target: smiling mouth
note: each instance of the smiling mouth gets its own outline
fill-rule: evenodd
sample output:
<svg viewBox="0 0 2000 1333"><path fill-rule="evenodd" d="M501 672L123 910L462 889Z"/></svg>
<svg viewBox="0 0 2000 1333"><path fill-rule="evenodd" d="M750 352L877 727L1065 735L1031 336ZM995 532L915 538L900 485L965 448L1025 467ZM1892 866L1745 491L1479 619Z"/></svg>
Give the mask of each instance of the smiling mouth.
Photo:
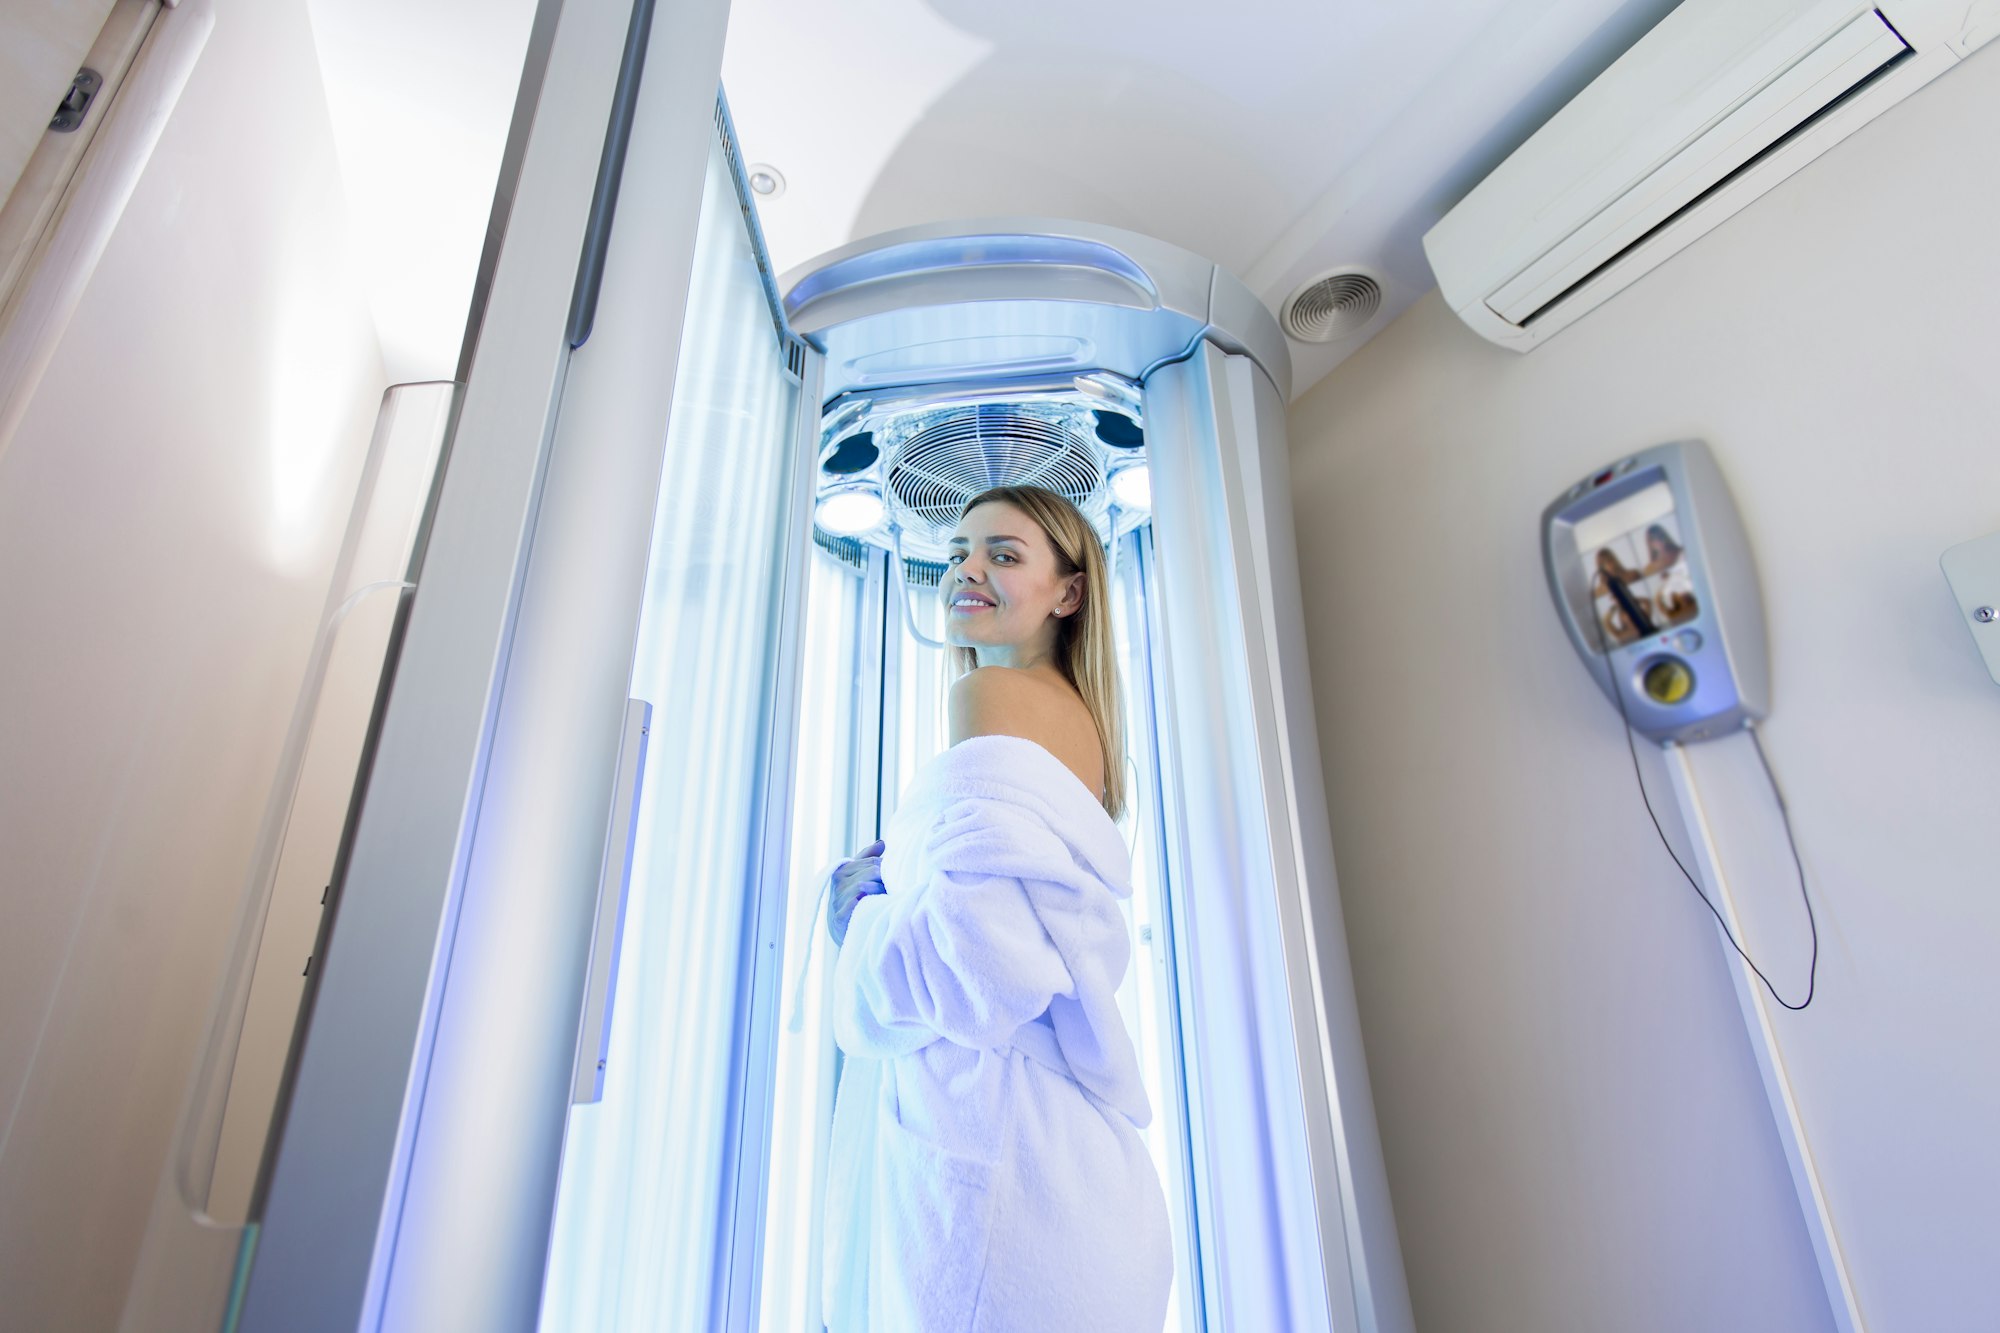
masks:
<svg viewBox="0 0 2000 1333"><path fill-rule="evenodd" d="M949 610L955 613L968 613L994 609L992 604L974 599L955 600L949 605Z"/></svg>

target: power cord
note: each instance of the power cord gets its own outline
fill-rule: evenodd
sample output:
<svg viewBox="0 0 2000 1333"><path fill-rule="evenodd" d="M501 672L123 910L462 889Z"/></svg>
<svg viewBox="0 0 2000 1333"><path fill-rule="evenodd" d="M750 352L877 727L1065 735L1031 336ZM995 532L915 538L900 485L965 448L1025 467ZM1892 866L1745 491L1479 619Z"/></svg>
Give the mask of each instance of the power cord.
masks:
<svg viewBox="0 0 2000 1333"><path fill-rule="evenodd" d="M1816 974L1819 945L1816 922L1790 817L1788 805L1766 755L1756 723L1747 720L1745 724L1780 812L1809 920L1812 944L1808 989L1805 999L1795 1005L1783 998L1763 971L1737 941L1728 923L1673 848L1655 812L1637 757L1632 723L1592 598L1591 616L1604 664L1611 675L1612 693L1618 707L1635 776L1645 808L1663 847L1701 901L1714 917L1731 947L1743 959L1778 1004L1794 1013L1808 1008L1816 992Z"/></svg>

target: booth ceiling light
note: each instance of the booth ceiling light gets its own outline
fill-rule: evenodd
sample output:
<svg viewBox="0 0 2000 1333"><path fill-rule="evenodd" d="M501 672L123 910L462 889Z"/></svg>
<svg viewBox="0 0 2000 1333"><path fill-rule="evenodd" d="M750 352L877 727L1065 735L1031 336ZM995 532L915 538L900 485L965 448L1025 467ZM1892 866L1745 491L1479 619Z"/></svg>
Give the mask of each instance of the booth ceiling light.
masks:
<svg viewBox="0 0 2000 1333"><path fill-rule="evenodd" d="M821 497L816 506L816 522L823 532L838 536L853 536L868 532L880 525L885 513L885 507L880 493L871 487L832 492Z"/></svg>
<svg viewBox="0 0 2000 1333"><path fill-rule="evenodd" d="M1111 489L1121 507L1130 509L1151 510L1150 471L1146 464L1140 463L1126 466L1113 473L1110 480Z"/></svg>

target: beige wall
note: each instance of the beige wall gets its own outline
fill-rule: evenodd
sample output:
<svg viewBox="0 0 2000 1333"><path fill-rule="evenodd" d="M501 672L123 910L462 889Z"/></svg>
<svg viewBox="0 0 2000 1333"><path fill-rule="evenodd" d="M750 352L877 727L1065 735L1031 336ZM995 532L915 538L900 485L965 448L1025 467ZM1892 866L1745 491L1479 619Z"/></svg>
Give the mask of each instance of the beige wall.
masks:
<svg viewBox="0 0 2000 1333"><path fill-rule="evenodd" d="M1341 888L1396 1213L1420 1327L1430 1333L1787 1333L1832 1327L1717 935L1646 821L1614 712L1576 662L1550 608L1536 544L1539 509L1578 476L1633 449L1688 435L1709 440L1745 514L1769 606L1775 682L1766 739L1790 797L1820 919L1819 999L1776 1025L1870 1330L1964 1333L1995 1328L2000 1185L2000 690L1983 671L1936 566L1946 547L2000 529L2000 230L2000 55L1986 52L1916 95L1597 312L1525 358L1481 342L1431 294L1294 407L1292 426L1299 540ZM1807 938L1780 832L1745 739L1734 737L1692 755L1761 959L1790 996L1804 984ZM1673 800L1655 759L1655 802Z"/></svg>
<svg viewBox="0 0 2000 1333"><path fill-rule="evenodd" d="M7 1327L91 1330L114 1326L207 1009L262 809L383 385L377 340L347 267L341 194L304 0L218 0L216 28L15 438L0 460L0 1053L0 1281Z"/></svg>
<svg viewBox="0 0 2000 1333"><path fill-rule="evenodd" d="M0 203L4 203L31 156L45 136L51 116L62 101L113 6L113 0L11 0L0 20L0 93Z"/></svg>

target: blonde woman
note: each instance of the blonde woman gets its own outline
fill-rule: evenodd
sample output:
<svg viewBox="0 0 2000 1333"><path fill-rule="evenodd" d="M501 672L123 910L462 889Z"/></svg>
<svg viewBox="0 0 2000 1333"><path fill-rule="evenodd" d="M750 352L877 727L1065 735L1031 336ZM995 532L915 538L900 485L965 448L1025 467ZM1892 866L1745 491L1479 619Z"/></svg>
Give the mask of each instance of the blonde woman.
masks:
<svg viewBox="0 0 2000 1333"><path fill-rule="evenodd" d="M1131 894L1129 855L1116 822L1126 805L1119 692L1103 554L1088 520L1059 494L1015 485L976 495L961 512L941 588L951 663L950 744L912 780L882 839L834 872L828 929L839 948L832 984L833 1029L846 1058L838 1094L828 1177L823 1299L831 1333L929 1333L1012 1330L1159 1333L1173 1273L1165 1195L1139 1132L1152 1114L1115 996L1131 952L1120 902Z"/></svg>

